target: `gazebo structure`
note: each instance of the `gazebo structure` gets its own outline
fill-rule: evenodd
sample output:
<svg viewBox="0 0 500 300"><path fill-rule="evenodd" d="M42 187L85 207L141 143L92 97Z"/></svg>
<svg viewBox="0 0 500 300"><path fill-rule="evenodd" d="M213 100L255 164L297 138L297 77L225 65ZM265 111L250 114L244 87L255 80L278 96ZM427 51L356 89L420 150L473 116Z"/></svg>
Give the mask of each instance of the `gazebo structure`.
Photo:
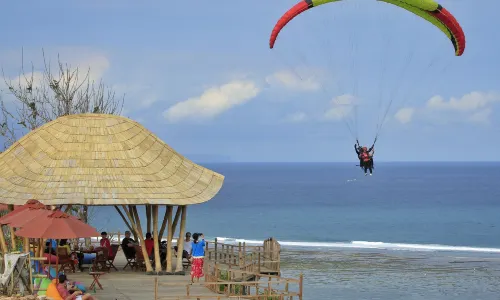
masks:
<svg viewBox="0 0 500 300"><path fill-rule="evenodd" d="M147 228L152 230L155 242L155 272L163 272L160 259L159 241L167 228L167 272L172 272L172 256L171 243L176 227L180 224L178 253L182 253L186 221L187 206L206 202L215 196L222 187L224 176L196 164L179 154L148 130L138 123L122 116L99 114L80 114L64 116L46 124L27 134L0 155L0 203L21 205L30 199L35 199L46 205L63 206L61 205L114 206L131 232L140 240L143 256L147 257L141 221L139 217L137 206L145 204ZM165 215L159 229L158 213L160 204L166 206ZM176 271L182 271L182 255L178 255ZM152 273L153 267L146 258L146 271Z"/></svg>

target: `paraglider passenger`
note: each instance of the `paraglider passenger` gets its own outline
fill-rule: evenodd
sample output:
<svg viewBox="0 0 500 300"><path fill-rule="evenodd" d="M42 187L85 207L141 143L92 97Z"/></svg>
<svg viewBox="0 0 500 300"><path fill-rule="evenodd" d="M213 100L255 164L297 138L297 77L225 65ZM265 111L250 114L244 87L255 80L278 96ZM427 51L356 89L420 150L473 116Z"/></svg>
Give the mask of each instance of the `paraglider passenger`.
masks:
<svg viewBox="0 0 500 300"><path fill-rule="evenodd" d="M373 145L368 151L367 147L363 147L363 151L361 155L361 158L363 162L363 167L365 175L366 177L368 169L370 172L370 176L372 175L373 169L373 160L374 150Z"/></svg>

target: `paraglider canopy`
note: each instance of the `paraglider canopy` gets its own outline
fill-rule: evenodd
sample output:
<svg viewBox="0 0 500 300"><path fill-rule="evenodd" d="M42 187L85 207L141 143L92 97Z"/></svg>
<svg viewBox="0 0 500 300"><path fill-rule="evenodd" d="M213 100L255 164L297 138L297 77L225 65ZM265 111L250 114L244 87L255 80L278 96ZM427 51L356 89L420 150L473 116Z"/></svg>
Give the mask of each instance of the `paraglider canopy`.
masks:
<svg viewBox="0 0 500 300"><path fill-rule="evenodd" d="M465 49L465 35L460 25L453 15L438 3L433 0L377 0L395 5L415 14L431 23L443 32L451 41L454 47L456 56L461 56ZM342 1L340 0L302 0L286 12L277 22L271 34L269 45L272 50L274 46L277 38L282 29L294 18L303 12L314 7L329 3Z"/></svg>

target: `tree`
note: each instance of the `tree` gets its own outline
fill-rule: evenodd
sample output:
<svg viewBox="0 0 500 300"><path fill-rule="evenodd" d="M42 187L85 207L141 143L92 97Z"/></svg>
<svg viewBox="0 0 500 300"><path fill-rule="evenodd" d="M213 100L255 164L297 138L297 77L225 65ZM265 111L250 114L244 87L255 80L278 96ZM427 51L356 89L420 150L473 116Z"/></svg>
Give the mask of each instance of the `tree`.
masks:
<svg viewBox="0 0 500 300"><path fill-rule="evenodd" d="M79 68L73 68L58 57L57 72L53 72L42 50L44 66L43 71L37 73L32 63L31 72L27 73L24 68L24 59L22 62L21 71L15 82L4 75L6 85L9 93L13 95L15 99L14 103L5 103L4 98L0 99L0 106L2 117L0 125L0 135L4 137L4 149L8 148L23 135L36 128L61 116L72 114L87 113L120 114L124 103L124 97L120 98L115 97L115 92L106 86L101 80L96 83L90 79L90 68L81 76Z"/></svg>
<svg viewBox="0 0 500 300"><path fill-rule="evenodd" d="M0 134L4 139L4 149L9 147L28 132L61 116L73 114L86 113L121 114L124 102L124 96L120 98L115 97L115 91L105 86L101 79L97 84L90 79L90 68L81 76L79 68L72 68L68 63L63 63L58 54L57 67L57 72L54 73L42 49L44 67L41 72L36 72L32 62L31 67L31 72L27 73L24 68L24 56L21 65L21 71L15 82L4 75L6 85L9 93L13 95L15 100L13 103L6 103L5 98L0 98L1 119L0 124ZM91 209L74 207L71 211L85 221L91 221L94 214Z"/></svg>

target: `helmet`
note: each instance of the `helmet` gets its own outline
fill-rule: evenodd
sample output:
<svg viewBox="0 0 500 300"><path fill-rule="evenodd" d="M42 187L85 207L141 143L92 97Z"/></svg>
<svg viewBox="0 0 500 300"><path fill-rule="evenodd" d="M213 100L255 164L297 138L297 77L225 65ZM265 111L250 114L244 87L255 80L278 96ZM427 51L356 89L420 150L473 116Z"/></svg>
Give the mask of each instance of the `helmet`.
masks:
<svg viewBox="0 0 500 300"><path fill-rule="evenodd" d="M362 149L365 151L367 151L367 147L365 145Z"/></svg>

